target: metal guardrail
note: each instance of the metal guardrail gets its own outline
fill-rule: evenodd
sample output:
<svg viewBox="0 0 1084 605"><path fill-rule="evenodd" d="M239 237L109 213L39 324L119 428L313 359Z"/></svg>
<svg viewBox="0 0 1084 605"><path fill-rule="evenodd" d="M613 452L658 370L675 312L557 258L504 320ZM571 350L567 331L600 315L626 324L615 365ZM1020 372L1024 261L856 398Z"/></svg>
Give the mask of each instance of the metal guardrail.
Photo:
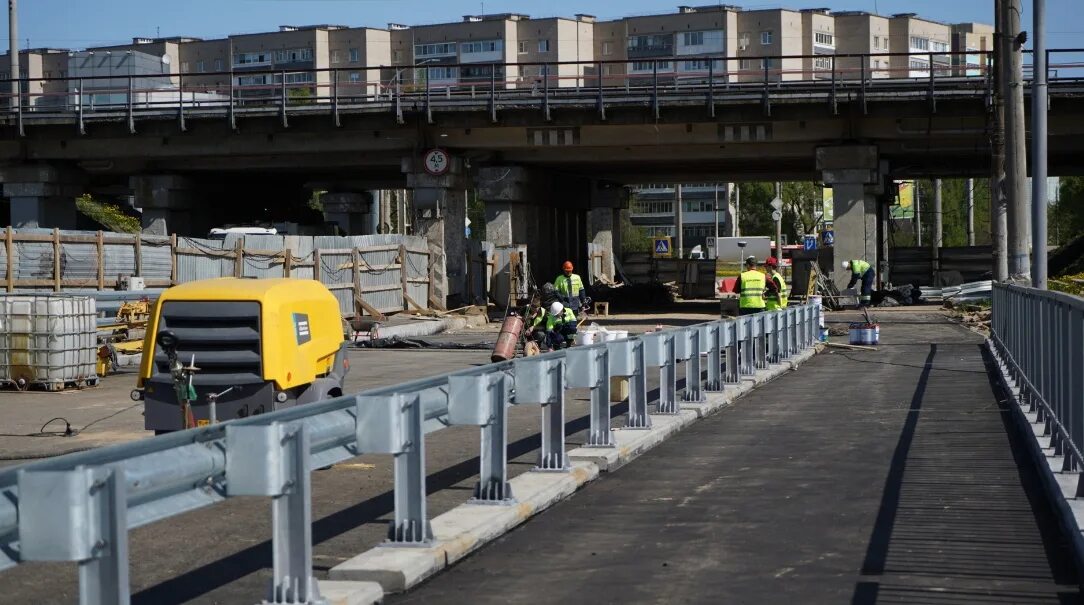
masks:
<svg viewBox="0 0 1084 605"><path fill-rule="evenodd" d="M481 428L480 478L472 501L496 504L515 503L507 472L507 412L509 405L541 405L543 414L542 443L537 471L563 472L571 469L565 449L565 389L588 388L591 400L588 446L612 447L610 377L628 377L630 389L626 429L650 429L647 372L658 368L661 384L656 402L658 414L678 414L682 401L702 401L704 391L719 391L773 362L783 361L815 343L821 312L819 306L806 305L676 329L473 368L271 413L32 463L0 472L0 570L28 561L78 562L82 604L129 603L127 531L235 496L266 496L273 499L273 573L269 603L316 603L321 601L312 571L310 471L363 454L394 455L394 516L386 540L397 545L427 545L433 538L426 507L425 434L456 424ZM685 387L678 392L677 362L685 362Z"/></svg>
<svg viewBox="0 0 1084 605"><path fill-rule="evenodd" d="M995 284L993 288L991 334L994 354L1008 370L1008 374L1019 390L1019 404L1028 406L1045 425L1045 434L1050 436L1055 455L1064 457L1062 471L1078 473L1077 496L1084 495L1084 454L1080 451L1084 443L1084 299L1066 294L1018 286Z"/></svg>

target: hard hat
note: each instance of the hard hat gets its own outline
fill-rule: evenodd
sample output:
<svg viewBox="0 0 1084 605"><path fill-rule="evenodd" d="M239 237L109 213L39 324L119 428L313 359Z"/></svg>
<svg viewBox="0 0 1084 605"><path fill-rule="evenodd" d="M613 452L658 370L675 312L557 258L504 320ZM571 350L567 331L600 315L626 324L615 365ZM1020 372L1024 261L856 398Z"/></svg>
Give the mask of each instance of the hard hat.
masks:
<svg viewBox="0 0 1084 605"><path fill-rule="evenodd" d="M558 316L562 313L564 309L564 305L560 302L553 302L549 308L549 313L554 316Z"/></svg>
<svg viewBox="0 0 1084 605"><path fill-rule="evenodd" d="M571 261L565 261L562 266L563 271L571 271L575 268L574 267Z"/></svg>
<svg viewBox="0 0 1084 605"><path fill-rule="evenodd" d="M846 270L851 268L850 267L851 263L845 260L841 262L841 267Z"/></svg>
<svg viewBox="0 0 1084 605"><path fill-rule="evenodd" d="M764 264L769 266L774 267L778 266L778 262L776 258L774 256L770 256L768 257L767 257Z"/></svg>
<svg viewBox="0 0 1084 605"><path fill-rule="evenodd" d="M757 260L755 256L750 255L746 258L745 263L747 264L751 264L755 265L757 262Z"/></svg>

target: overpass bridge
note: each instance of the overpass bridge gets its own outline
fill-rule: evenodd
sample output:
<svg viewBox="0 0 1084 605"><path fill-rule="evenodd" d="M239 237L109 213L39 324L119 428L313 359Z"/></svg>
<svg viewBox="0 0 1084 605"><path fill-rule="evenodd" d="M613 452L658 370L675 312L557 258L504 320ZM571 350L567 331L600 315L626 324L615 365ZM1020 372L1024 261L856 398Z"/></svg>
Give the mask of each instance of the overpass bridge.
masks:
<svg viewBox="0 0 1084 605"><path fill-rule="evenodd" d="M270 603L316 603L318 590L333 602L507 602L521 597L544 603L611 602L776 602L787 598L816 603L1080 603L1079 558L1084 551L1078 518L1084 390L1084 299L1001 284L994 289L992 334L984 339L929 308L882 312L883 342L876 351L813 352L820 309L808 306L679 328L509 363L483 366L307 406L36 463L0 473L0 586L13 601L44 602L82 597L83 603L251 602L270 588ZM390 492L355 491L349 478L310 471L364 452L392 454L395 486ZM481 426L481 454L450 451L441 434ZM611 405L608 389L611 376L629 377L630 398ZM534 420L526 438L508 439L523 419ZM268 500L272 499L272 524L258 520ZM845 323L856 316L839 313L826 320ZM78 589L69 569L78 563ZM544 515L526 520L570 495ZM376 547L385 525L388 543Z"/></svg>

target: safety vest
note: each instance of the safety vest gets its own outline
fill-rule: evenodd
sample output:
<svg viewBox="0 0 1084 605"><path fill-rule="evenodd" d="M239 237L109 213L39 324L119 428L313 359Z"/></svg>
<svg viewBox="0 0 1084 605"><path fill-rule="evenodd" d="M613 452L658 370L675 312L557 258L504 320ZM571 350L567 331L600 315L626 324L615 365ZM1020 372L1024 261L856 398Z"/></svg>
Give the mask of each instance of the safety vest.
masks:
<svg viewBox="0 0 1084 605"><path fill-rule="evenodd" d="M555 290L560 294L568 298L577 297L584 288L581 277L577 274L572 273L570 277L563 274L558 276L554 281Z"/></svg>
<svg viewBox="0 0 1084 605"><path fill-rule="evenodd" d="M871 267L870 263L860 259L851 261L851 269L854 274L860 276L864 275Z"/></svg>
<svg viewBox="0 0 1084 605"><path fill-rule="evenodd" d="M780 308L785 308L788 304L788 289L784 278L779 272L773 270L771 277L778 284L780 296L782 302L781 305L777 302L774 296L769 296L765 297L765 308L768 310L774 310Z"/></svg>
<svg viewBox="0 0 1084 605"><path fill-rule="evenodd" d="M548 313L538 317L532 322L532 328L542 323L544 318L545 324L544 330L551 331L564 324L569 323L575 324L577 320L575 313L570 308L565 308L560 317L553 316L552 314Z"/></svg>
<svg viewBox="0 0 1084 605"><path fill-rule="evenodd" d="M741 288L739 300L739 308L744 308L762 309L766 306L764 294L766 286L766 276L763 272L756 270L744 271L740 276L741 284Z"/></svg>

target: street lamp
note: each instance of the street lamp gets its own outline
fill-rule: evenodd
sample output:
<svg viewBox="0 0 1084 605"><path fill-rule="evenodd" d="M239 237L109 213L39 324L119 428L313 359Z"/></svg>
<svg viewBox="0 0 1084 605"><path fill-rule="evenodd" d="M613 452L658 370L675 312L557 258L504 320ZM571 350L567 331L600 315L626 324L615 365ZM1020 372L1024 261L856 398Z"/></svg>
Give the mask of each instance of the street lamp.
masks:
<svg viewBox="0 0 1084 605"><path fill-rule="evenodd" d="M388 92L389 100L392 96L391 87L391 83L395 82L398 86L400 74L407 69L415 69L423 65L436 61L436 58L430 58L413 64L408 67L403 67L397 70L393 76L389 81Z"/></svg>

